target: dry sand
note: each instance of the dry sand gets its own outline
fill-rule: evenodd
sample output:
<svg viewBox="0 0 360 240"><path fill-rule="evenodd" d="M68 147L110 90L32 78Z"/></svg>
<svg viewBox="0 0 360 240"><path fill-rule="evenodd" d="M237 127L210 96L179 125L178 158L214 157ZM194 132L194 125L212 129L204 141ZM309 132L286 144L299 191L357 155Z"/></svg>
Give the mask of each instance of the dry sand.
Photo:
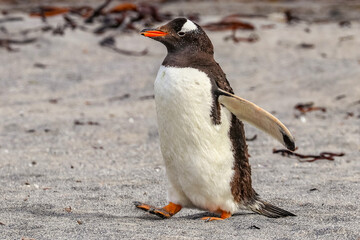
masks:
<svg viewBox="0 0 360 240"><path fill-rule="evenodd" d="M306 163L272 154L272 148L282 148L277 142L254 128L246 126L247 137L257 134L257 140L248 143L253 173L253 185L263 198L285 209L295 213L297 217L273 219L243 211L227 220L207 223L198 219L207 214L201 211L185 209L170 220L162 220L135 209L132 202L137 200L160 206L166 204L166 178L159 147L154 100L140 97L153 95L153 84L158 68L167 52L162 45L136 34L126 34L116 39L119 47L136 50L149 49L149 55L138 57L121 55L97 45L102 38L79 30L68 30L64 36L56 36L46 33L39 35L36 43L18 47L19 52L9 52L0 47L0 193L2 197L0 204L0 239L7 239L206 239L359 239L360 147L360 88L360 22L353 21L350 28L340 28L337 23L309 24L302 23L292 26L272 20L250 19L258 28L256 32L260 39L257 43L234 43L222 40L226 32L208 32L215 48L216 58L225 72L236 94L254 102L275 114L293 133L300 153L317 154L322 151L343 152L347 155L334 160ZM326 112L311 112L300 118L294 117L294 104L312 101L318 106L326 107ZM18 13L25 21L2 24L12 32L42 24L39 19L29 19L24 14ZM203 15L202 22L220 19L220 15ZM260 29L262 24L275 24L275 29ZM314 48L304 49L298 46L302 43L314 44ZM35 62L45 64L45 68L34 67ZM115 98L126 94L131 95L121 100ZM61 17L54 17L50 23L60 21ZM239 36L249 36L247 32L239 32ZM348 112L354 113L352 117L347 117ZM73 124L76 120L85 125ZM338 95L345 96L337 100Z"/></svg>

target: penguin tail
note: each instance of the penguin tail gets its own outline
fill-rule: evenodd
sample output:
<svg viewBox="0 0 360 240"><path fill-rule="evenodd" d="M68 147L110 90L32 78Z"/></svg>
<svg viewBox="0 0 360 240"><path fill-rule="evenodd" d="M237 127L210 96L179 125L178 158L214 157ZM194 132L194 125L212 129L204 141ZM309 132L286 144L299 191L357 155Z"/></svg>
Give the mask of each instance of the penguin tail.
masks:
<svg viewBox="0 0 360 240"><path fill-rule="evenodd" d="M248 208L252 211L270 218L277 218L291 216L296 216L296 215L283 209L282 209L271 204L259 199L257 199L252 202L252 203L248 205Z"/></svg>

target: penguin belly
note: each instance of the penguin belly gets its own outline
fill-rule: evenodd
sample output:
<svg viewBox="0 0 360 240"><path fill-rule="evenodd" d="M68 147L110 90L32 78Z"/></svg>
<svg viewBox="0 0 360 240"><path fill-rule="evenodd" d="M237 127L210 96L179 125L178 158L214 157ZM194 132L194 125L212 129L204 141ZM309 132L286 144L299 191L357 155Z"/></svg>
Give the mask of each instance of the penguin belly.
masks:
<svg viewBox="0 0 360 240"><path fill-rule="evenodd" d="M170 201L185 207L194 207L214 212L220 209L232 213L236 211L239 205L233 198L230 183L234 174L234 158L232 150L232 145L229 135L231 120L231 113L221 106L221 124L215 125L210 117L213 101L211 81L205 73L193 68L180 68L161 66L154 84L157 116L161 149L165 164L169 184L168 189L168 197Z"/></svg>

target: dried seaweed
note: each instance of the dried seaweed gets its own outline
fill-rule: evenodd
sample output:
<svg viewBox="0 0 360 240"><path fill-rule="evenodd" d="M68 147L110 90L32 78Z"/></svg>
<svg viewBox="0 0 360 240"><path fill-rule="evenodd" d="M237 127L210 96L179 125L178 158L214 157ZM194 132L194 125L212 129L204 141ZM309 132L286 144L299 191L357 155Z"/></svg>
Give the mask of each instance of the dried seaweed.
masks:
<svg viewBox="0 0 360 240"><path fill-rule="evenodd" d="M102 12L105 7L109 5L112 0L106 0L105 2L96 8L93 12L85 21L85 23L92 23L94 19L95 18L99 16Z"/></svg>
<svg viewBox="0 0 360 240"><path fill-rule="evenodd" d="M350 28L351 26L351 22L348 20L343 20L338 23L340 27L345 27Z"/></svg>
<svg viewBox="0 0 360 240"><path fill-rule="evenodd" d="M38 63L34 63L34 65L33 66L37 68L45 69L47 65L46 64Z"/></svg>
<svg viewBox="0 0 360 240"><path fill-rule="evenodd" d="M139 52L122 49L116 47L115 44L115 38L112 36L104 38L100 43L99 42L100 46L101 46L109 48L116 52L126 55L135 56L142 56L147 54L149 50L145 49Z"/></svg>
<svg viewBox="0 0 360 240"><path fill-rule="evenodd" d="M58 15L69 12L70 10L70 8L65 7L47 6L41 6L35 9L34 9L30 12L30 16L33 17L40 17L44 18Z"/></svg>
<svg viewBox="0 0 360 240"><path fill-rule="evenodd" d="M311 49L315 48L315 45L310 43L301 43L297 46L300 48L305 49Z"/></svg>
<svg viewBox="0 0 360 240"><path fill-rule="evenodd" d="M154 22L160 22L170 18L171 14L165 14L159 13L158 8L151 4L147 3L133 4L135 3L122 3L113 7L109 10L104 9L111 3L112 0L106 0L103 3L94 9L94 8L88 6L76 7L67 7L45 6L41 6L31 11L30 16L37 17L42 17L44 20L48 17L55 16L61 14L74 14L86 18L84 22L87 24L92 23L96 20L101 23L100 29L103 28L103 29L120 27L122 22L130 23L122 30L128 30L135 29L131 23L143 21L143 25L148 25ZM69 19L65 19L66 22L71 24L74 28L75 24ZM127 14L125 17L125 12L131 12L135 14ZM126 21L120 21L118 20L126 17ZM102 32L99 29L98 32ZM119 13L121 15L119 18Z"/></svg>
<svg viewBox="0 0 360 240"><path fill-rule="evenodd" d="M259 230L261 228L255 225L253 225L248 228L249 229L255 229Z"/></svg>
<svg viewBox="0 0 360 240"><path fill-rule="evenodd" d="M73 29L76 29L77 27L77 25L75 21L68 15L63 15L63 17L66 23L65 26L70 26L72 30Z"/></svg>
<svg viewBox="0 0 360 240"><path fill-rule="evenodd" d="M345 119L348 119L354 117L354 113L352 112L347 112L346 115Z"/></svg>
<svg viewBox="0 0 360 240"><path fill-rule="evenodd" d="M118 5L117 5L112 8L107 12L110 13L118 13L126 11L137 11L137 6L135 4L131 3L123 3Z"/></svg>
<svg viewBox="0 0 360 240"><path fill-rule="evenodd" d="M27 44L35 42L38 39L34 38L30 38L21 40L11 39L6 39L0 38L0 47L4 47L5 48L9 51L16 51L18 50L13 48L12 49L11 44L21 45L19 44Z"/></svg>
<svg viewBox="0 0 360 240"><path fill-rule="evenodd" d="M292 11L288 9L289 10L287 10L284 12L287 24L291 24L298 23L301 19L298 17L294 15Z"/></svg>
<svg viewBox="0 0 360 240"><path fill-rule="evenodd" d="M316 188L313 188L309 189L309 192L316 191L320 191Z"/></svg>
<svg viewBox="0 0 360 240"><path fill-rule="evenodd" d="M52 34L55 35L63 35L66 33L64 32L65 28L64 25L60 25L58 26L53 30Z"/></svg>
<svg viewBox="0 0 360 240"><path fill-rule="evenodd" d="M313 102L310 102L306 103L299 103L294 106L295 109L299 111L303 114L304 114L311 111L319 111L326 112L326 108L324 107L320 107L314 106L314 104Z"/></svg>
<svg viewBox="0 0 360 240"><path fill-rule="evenodd" d="M225 41L230 40L231 40L236 43L240 42L244 42L253 43L258 41L259 40L259 36L258 35L253 33L248 36L250 37L236 37L235 35L236 31L233 31L231 35L230 36L226 36L224 39Z"/></svg>
<svg viewBox="0 0 360 240"><path fill-rule="evenodd" d="M259 14L243 13L238 13L236 14L232 14L227 16L226 18L231 18L235 17L242 18L258 18L267 19L268 17L267 15Z"/></svg>
<svg viewBox="0 0 360 240"><path fill-rule="evenodd" d="M340 100L346 97L346 95L345 94L341 94L341 95L336 96L335 100Z"/></svg>
<svg viewBox="0 0 360 240"><path fill-rule="evenodd" d="M74 7L70 8L70 9L69 13L73 13L72 14L80 16L85 18L89 17L92 13L94 11L92 7L88 6L82 6L78 7Z"/></svg>
<svg viewBox="0 0 360 240"><path fill-rule="evenodd" d="M75 120L74 123L74 125L97 125L95 126L101 125L97 122L91 121L84 122L79 120Z"/></svg>
<svg viewBox="0 0 360 240"><path fill-rule="evenodd" d="M273 153L275 154L279 153L283 156L288 157L294 156L295 157L301 162L313 162L319 160L326 160L333 161L335 160L334 157L341 157L345 155L345 153L338 153L326 152L322 152L318 155L307 155L296 153L286 149L273 149Z"/></svg>
<svg viewBox="0 0 360 240"><path fill-rule="evenodd" d="M153 22L161 22L170 18L171 16L171 14L161 14L158 9L158 8L151 4L143 2L144 3L141 3L137 6L136 11L138 15L137 17L131 19L131 22L136 22L142 20L146 21L145 22L145 25L149 24Z"/></svg>
<svg viewBox="0 0 360 240"><path fill-rule="evenodd" d="M210 31L216 31L233 30L233 31L238 29L245 30L255 30L255 26L253 24L236 19L233 15L232 15L225 17L218 22L209 23L202 26L204 28Z"/></svg>
<svg viewBox="0 0 360 240"><path fill-rule="evenodd" d="M49 103L56 104L58 103L59 99L55 98L50 99L49 100L48 99Z"/></svg>
<svg viewBox="0 0 360 240"><path fill-rule="evenodd" d="M94 8L89 6L68 6L64 7L58 6L40 6L31 10L29 14L32 17L41 17L43 22L47 22L47 18L55 16L62 15L63 19L57 26L53 26L47 23L45 26L27 29L20 31L20 34L25 35L31 32L46 32L51 31L53 35L61 36L65 34L67 28L88 31L89 28L84 25L89 24L96 24L95 28L92 31L96 34L102 34L110 30L118 30L118 32L109 37L100 43L101 46L107 47L118 53L134 56L141 56L147 54L147 50L136 52L118 48L109 39L114 37L120 31L122 32L139 31L138 26L140 25L147 26L151 25L155 22L161 22L170 19L173 14L165 13L160 13L158 8L154 5L149 3L136 3L129 2L121 3L108 9L106 9L113 0L103 0L101 4ZM5 47L10 51L16 51L3 41L0 46ZM72 17L81 17L84 24L80 25L78 20ZM5 18L0 20L6 21L10 21L12 18ZM191 18L197 18L196 14L188 17ZM3 26L0 31L8 31Z"/></svg>
<svg viewBox="0 0 360 240"><path fill-rule="evenodd" d="M17 21L23 21L23 18L21 17L8 17L0 19L0 23L10 22Z"/></svg>
<svg viewBox="0 0 360 240"><path fill-rule="evenodd" d="M92 146L92 148L97 150L98 149L103 150L105 148L102 146Z"/></svg>
<svg viewBox="0 0 360 240"><path fill-rule="evenodd" d="M96 8L92 8L87 6L77 7L68 7L42 6L34 10L30 13L30 16L47 18L48 17L63 14L64 24L61 24L56 27L48 26L47 30L51 30L54 35L64 35L66 28L76 29L77 27L83 30L87 29L83 25L79 25L75 20L70 17L70 14L75 14L85 18L84 23L87 24L96 22L101 24L92 31L96 34L102 34L111 29L119 29L122 31L139 31L133 23L140 22L144 25L148 25L156 21L162 21L169 18L170 14L160 14L157 8L153 5L146 3L135 4L133 3L122 3L117 5L106 11L106 7L110 4L112 0L106 0ZM136 56L142 56L147 54L147 48L139 52L122 49L116 47L114 34L103 39L100 43L101 46L109 48L116 52L127 55ZM30 31L46 31L43 29L36 28L38 29L32 29L21 33L26 34ZM127 12L133 12L130 14Z"/></svg>
<svg viewBox="0 0 360 240"><path fill-rule="evenodd" d="M103 24L99 27L94 30L95 35L96 34L100 34L105 33L106 30L111 29L115 29L120 27L124 21L126 16L125 14L124 14L119 17L113 17L111 18L106 16L103 21Z"/></svg>
<svg viewBox="0 0 360 240"><path fill-rule="evenodd" d="M205 30L206 29L210 31L221 31L232 30L232 34L230 35L225 37L224 40L231 40L236 43L241 42L245 42L252 43L258 41L259 39L258 35L254 34L252 34L248 37L236 37L236 32L238 29L243 30L248 30L252 31L255 30L255 26L252 24L241 20L237 17L243 16L240 14L233 14L227 16L220 20L221 21L206 24L202 26Z"/></svg>
<svg viewBox="0 0 360 240"><path fill-rule="evenodd" d="M126 93L126 94L119 96L112 97L108 99L110 102L115 101L120 101L126 99L130 97L130 94Z"/></svg>

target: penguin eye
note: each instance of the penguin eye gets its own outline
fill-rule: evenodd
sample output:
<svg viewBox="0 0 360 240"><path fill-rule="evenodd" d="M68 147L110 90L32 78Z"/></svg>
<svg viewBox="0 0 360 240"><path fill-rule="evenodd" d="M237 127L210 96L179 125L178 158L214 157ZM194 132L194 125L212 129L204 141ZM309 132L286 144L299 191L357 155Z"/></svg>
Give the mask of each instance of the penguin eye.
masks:
<svg viewBox="0 0 360 240"><path fill-rule="evenodd" d="M181 31L177 33L180 37L181 37L185 35L185 34L186 33Z"/></svg>

